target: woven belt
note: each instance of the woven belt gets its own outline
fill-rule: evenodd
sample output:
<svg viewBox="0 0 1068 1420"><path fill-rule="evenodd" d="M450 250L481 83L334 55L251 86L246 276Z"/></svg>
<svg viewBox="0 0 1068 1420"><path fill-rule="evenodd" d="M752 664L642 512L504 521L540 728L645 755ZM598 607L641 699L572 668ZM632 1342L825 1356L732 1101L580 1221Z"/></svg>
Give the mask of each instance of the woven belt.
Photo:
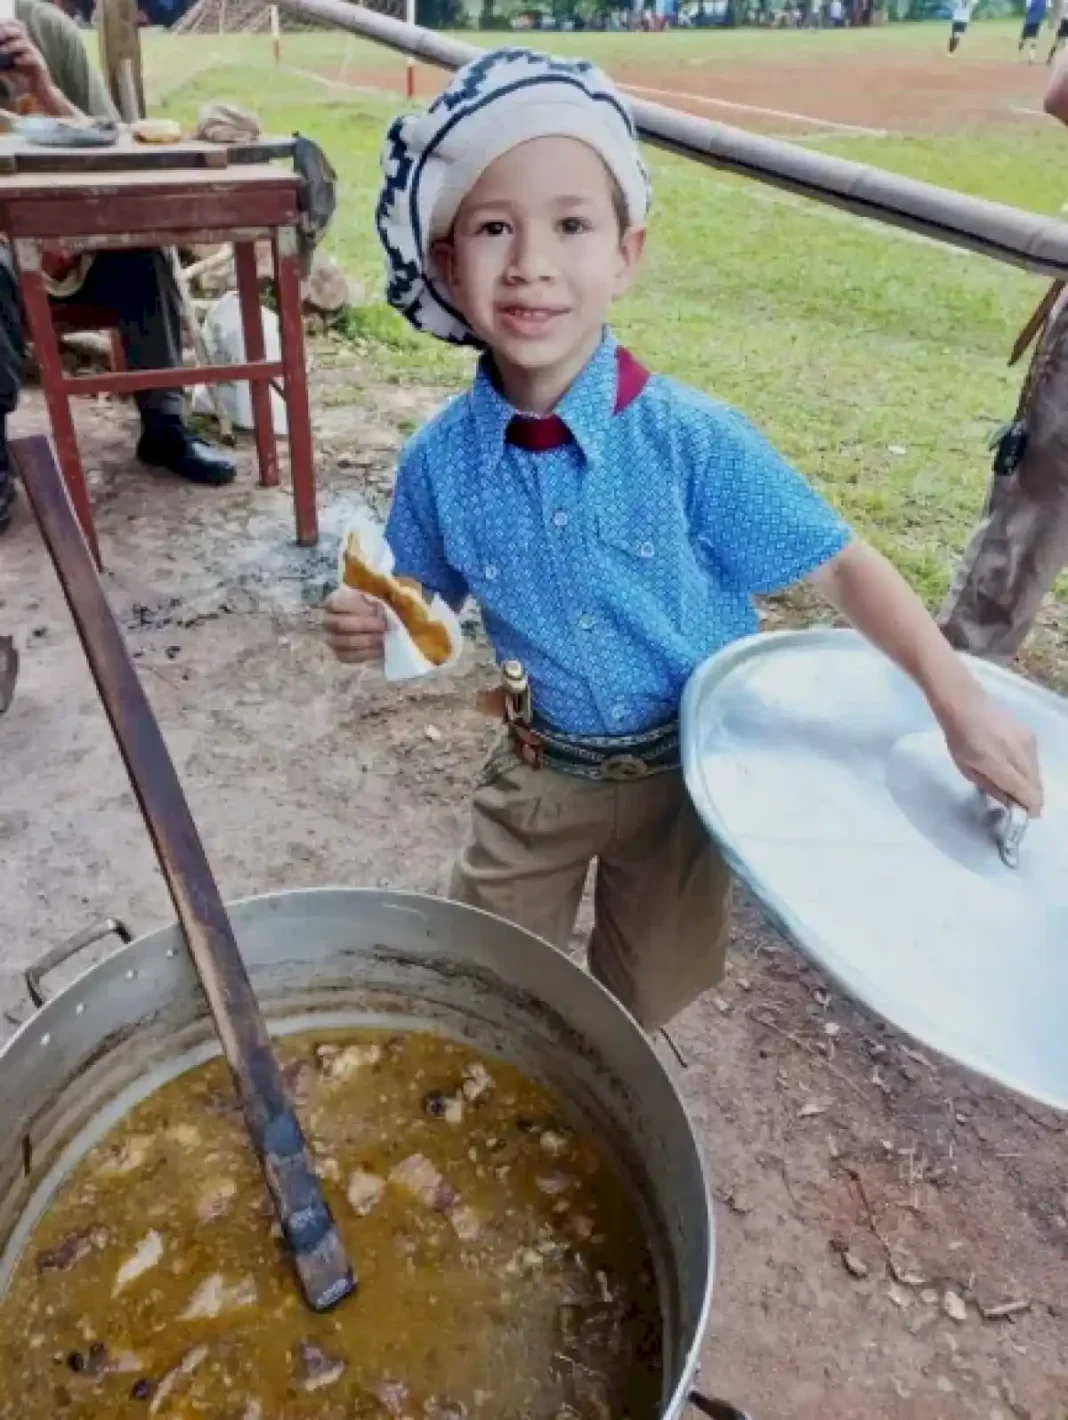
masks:
<svg viewBox="0 0 1068 1420"><path fill-rule="evenodd" d="M674 722L639 734L623 736L579 736L563 733L537 720L530 727L512 722L508 727L517 753L524 762L536 768L546 767L577 777L618 782L635 780L678 769L680 765L678 723Z"/></svg>

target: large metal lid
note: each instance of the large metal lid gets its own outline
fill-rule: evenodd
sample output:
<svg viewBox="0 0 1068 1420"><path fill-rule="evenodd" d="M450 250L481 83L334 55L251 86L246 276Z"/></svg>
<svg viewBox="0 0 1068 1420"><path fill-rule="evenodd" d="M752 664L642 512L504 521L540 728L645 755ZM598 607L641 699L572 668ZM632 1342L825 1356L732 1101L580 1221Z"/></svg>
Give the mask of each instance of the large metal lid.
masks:
<svg viewBox="0 0 1068 1420"><path fill-rule="evenodd" d="M846 990L909 1034L974 1069L1055 1108L1068 1109L1068 701L995 666L972 660L971 667L993 697L1030 725L1038 737L1047 801L1042 818L1027 825L1014 868L998 852L1006 814L959 776L923 696L895 666L852 631L816 630L755 636L730 646L695 671L682 704L682 748L687 785L699 812L735 872L746 881L780 926Z"/></svg>

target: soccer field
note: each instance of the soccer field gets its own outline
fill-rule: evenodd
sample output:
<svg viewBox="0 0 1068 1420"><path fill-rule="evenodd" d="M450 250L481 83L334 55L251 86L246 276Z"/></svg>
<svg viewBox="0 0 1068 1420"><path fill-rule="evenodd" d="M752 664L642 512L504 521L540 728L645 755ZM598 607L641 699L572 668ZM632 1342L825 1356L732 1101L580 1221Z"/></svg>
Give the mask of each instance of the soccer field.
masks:
<svg viewBox="0 0 1068 1420"><path fill-rule="evenodd" d="M1043 290L1044 282L1004 266L675 158L650 153L656 200L645 280L620 311L618 330L649 365L708 389L741 407L820 485L862 532L893 557L931 603L937 600L982 503L989 465L987 438L1013 412L1022 373L1005 365L1014 337ZM1015 24L977 23L956 57L945 54L946 27L933 25L836 32L681 31L662 35L557 35L536 37L545 46L594 58L644 97L994 199L1056 215L1068 196L1068 133L1040 113L1046 69L1017 61ZM344 188L331 248L376 298L382 278L372 219L382 127L402 102L403 59L339 32L284 35L282 66L275 68L267 36L148 36L145 61L154 110L190 119L205 100L229 97L257 109L268 130L305 130L320 139L338 168ZM383 306L370 304L350 324L374 362L407 380L459 383L466 357L412 335ZM1065 581L1033 640L1028 663L1063 687L1068 683L1068 585ZM429 97L444 80L439 72L419 67L419 95Z"/></svg>

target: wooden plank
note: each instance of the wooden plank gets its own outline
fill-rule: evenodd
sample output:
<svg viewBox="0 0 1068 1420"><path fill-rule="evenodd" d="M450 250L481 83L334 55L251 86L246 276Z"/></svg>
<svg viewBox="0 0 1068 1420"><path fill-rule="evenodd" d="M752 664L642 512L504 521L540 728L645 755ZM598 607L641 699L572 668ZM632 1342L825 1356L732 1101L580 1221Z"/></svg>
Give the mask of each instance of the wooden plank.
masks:
<svg viewBox="0 0 1068 1420"><path fill-rule="evenodd" d="M251 981L172 760L83 539L46 438L14 440L10 448L51 557L142 814L236 1086L250 1139L261 1165L305 1298L314 1310L324 1311L355 1291L356 1282L314 1168L303 1132L294 1112Z"/></svg>
<svg viewBox="0 0 1068 1420"><path fill-rule="evenodd" d="M78 198L61 194L13 200L0 189L0 228L11 236L53 240L75 237L85 239L118 232L141 235L141 245L162 245L161 232L183 234L177 245L205 227L229 229L254 225L275 228L296 221L296 196L294 191L264 189L259 192L193 191L140 193L95 191L81 193Z"/></svg>
<svg viewBox="0 0 1068 1420"><path fill-rule="evenodd" d="M293 158L294 142L292 138L258 138L246 143L207 143L191 138L178 143L138 143L127 132L110 148L48 148L41 143L31 143L14 133L3 133L0 137L0 172L51 173L181 172L187 168L227 168L232 162L244 167Z"/></svg>
<svg viewBox="0 0 1068 1420"><path fill-rule="evenodd" d="M220 145L191 140L169 145L141 144L125 134L115 146L107 148L54 148L31 144L13 134L0 136L0 174L13 172L29 174L62 173L172 172L188 169L221 169L233 164L245 166L292 159L294 141L290 138L271 137L234 145Z"/></svg>
<svg viewBox="0 0 1068 1420"><path fill-rule="evenodd" d="M45 193L94 189L111 193L129 189L149 188L159 191L186 191L190 188L226 187L231 189L262 186L296 187L300 180L295 173L276 166L240 163L230 165L223 174L197 167L171 167L150 171L118 168L98 173L19 173L0 179L0 197L12 193Z"/></svg>
<svg viewBox="0 0 1068 1420"><path fill-rule="evenodd" d="M185 168L224 169L232 163L249 164L292 158L292 140L268 140L233 149L210 145L157 145L143 144L113 149L50 149L37 146L21 149L11 154L0 153L0 170L27 173L109 173L115 171L177 171Z"/></svg>
<svg viewBox="0 0 1068 1420"><path fill-rule="evenodd" d="M109 250L117 251L143 249L147 246L158 247L217 245L242 241L270 241L274 229L263 226L241 226L243 227L211 228L198 227L192 230L174 231L156 228L150 233L143 232L100 234L90 237L73 237L65 234L62 243L65 251L74 252ZM0 218L0 229L4 226Z"/></svg>

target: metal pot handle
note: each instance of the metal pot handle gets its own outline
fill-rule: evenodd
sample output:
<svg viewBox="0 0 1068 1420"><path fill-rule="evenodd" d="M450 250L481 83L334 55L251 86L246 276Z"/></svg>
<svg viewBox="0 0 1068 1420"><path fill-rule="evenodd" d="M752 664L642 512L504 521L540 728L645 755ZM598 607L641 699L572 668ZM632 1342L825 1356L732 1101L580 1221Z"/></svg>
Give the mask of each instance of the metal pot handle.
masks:
<svg viewBox="0 0 1068 1420"><path fill-rule="evenodd" d="M720 1400L707 1397L701 1391L691 1390L688 1400L691 1407L714 1420L750 1420L748 1414L729 1403Z"/></svg>
<svg viewBox="0 0 1068 1420"><path fill-rule="evenodd" d="M48 952L24 972L24 979L27 991L35 1007L42 1008L47 998L43 983L43 977L54 970L80 951L110 935L116 935L125 945L133 941L133 934L125 923L119 919L109 918L104 921L84 930Z"/></svg>

